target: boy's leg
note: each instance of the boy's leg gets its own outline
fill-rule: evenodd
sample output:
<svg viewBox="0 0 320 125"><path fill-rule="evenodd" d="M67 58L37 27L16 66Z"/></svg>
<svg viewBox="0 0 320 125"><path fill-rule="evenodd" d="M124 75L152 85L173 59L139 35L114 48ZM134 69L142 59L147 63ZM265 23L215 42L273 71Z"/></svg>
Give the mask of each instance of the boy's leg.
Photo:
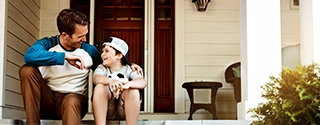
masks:
<svg viewBox="0 0 320 125"><path fill-rule="evenodd" d="M55 119L55 114L54 110L50 110L50 109L54 109L53 104L52 98L52 94L51 90L46 84L42 77L41 73L39 72L38 68L30 66L25 65L21 67L19 71L21 88L21 92L24 104L24 106L26 114L26 124L29 125L39 125L40 123L40 118L53 119Z"/></svg>
<svg viewBox="0 0 320 125"><path fill-rule="evenodd" d="M140 94L138 89L126 89L128 90L124 90L122 94L122 99L123 99L125 103L124 104L126 120L126 124L129 125L136 125L139 116L140 110Z"/></svg>
<svg viewBox="0 0 320 125"><path fill-rule="evenodd" d="M106 125L106 121L108 110L108 102L112 97L111 93L107 85L99 84L97 84L94 89L94 93L92 97L93 110L94 120L96 125ZM112 114L114 114L113 112Z"/></svg>
<svg viewBox="0 0 320 125"><path fill-rule="evenodd" d="M81 119L85 116L88 111L88 98L85 96L80 94L74 93L65 94L63 93L55 93L56 97L56 101L59 102L61 101L61 103L58 103L57 109L56 109L59 114L58 113L58 117L61 113L62 121L62 125L81 125Z"/></svg>

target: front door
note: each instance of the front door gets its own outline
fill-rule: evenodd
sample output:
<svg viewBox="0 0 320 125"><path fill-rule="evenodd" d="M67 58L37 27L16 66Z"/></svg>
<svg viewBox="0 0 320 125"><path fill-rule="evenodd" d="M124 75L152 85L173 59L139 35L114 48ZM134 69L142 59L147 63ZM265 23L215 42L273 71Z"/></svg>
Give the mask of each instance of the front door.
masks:
<svg viewBox="0 0 320 125"><path fill-rule="evenodd" d="M144 67L144 46L144 26L145 0L95 0L95 19L94 44L100 51L102 43L105 39L111 36L119 37L127 42L129 46L129 50L127 59L132 62ZM155 0L155 32L154 30L155 36L154 40L155 44L154 64L155 70L153 73L154 77L154 83L147 83L150 84L154 84L154 102L150 102L154 104L154 112L174 112L174 0ZM84 13L90 18L90 0L70 0L70 8L74 8ZM141 111L144 111L144 104L145 98L141 106ZM144 92L141 90L140 92L143 96Z"/></svg>
<svg viewBox="0 0 320 125"><path fill-rule="evenodd" d="M126 58L127 58L129 62L134 63L140 65L143 69L144 65L144 0L96 0L95 17L95 46L101 50L101 46L105 39L112 36L120 38L127 42L129 47L129 51ZM143 102L140 109L143 111L144 109ZM144 91L140 90L141 94L143 98ZM146 100L141 100L144 102Z"/></svg>

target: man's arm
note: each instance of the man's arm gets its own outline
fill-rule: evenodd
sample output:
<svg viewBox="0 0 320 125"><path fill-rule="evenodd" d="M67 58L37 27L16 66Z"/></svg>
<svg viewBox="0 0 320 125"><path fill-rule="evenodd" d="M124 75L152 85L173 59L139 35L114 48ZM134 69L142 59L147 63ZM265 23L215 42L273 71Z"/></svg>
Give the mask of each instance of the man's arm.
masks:
<svg viewBox="0 0 320 125"><path fill-rule="evenodd" d="M144 76L142 68L138 65L134 63L132 63L130 67L131 67L131 69L134 73L136 70L139 75Z"/></svg>
<svg viewBox="0 0 320 125"><path fill-rule="evenodd" d="M28 65L37 66L45 66L56 65L60 65L64 64L65 53L61 52L49 52L48 50L58 44L57 40L58 36L54 36L56 37L47 38L43 38L39 40L36 41L32 46L28 48L24 56L25 63Z"/></svg>

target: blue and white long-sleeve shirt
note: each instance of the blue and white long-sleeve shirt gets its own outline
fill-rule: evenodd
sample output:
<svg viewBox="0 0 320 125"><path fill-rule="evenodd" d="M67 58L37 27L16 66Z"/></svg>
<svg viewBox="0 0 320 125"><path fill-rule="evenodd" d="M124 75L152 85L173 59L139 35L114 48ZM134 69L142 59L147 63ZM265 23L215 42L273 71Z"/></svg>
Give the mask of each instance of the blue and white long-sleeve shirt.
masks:
<svg viewBox="0 0 320 125"><path fill-rule="evenodd" d="M90 69L94 70L98 65L102 63L101 57L100 56L100 52L92 45L83 42L80 48L73 50L66 50L61 46L59 37L61 35L56 35L58 36L47 37L37 40L26 52L24 56L25 64L33 66L38 67L43 77L47 82L48 86L54 91L57 91L63 93L68 93L72 92L87 95L88 76ZM86 68L81 70L69 64L65 59L65 53L70 53L75 54L81 57L84 61Z"/></svg>

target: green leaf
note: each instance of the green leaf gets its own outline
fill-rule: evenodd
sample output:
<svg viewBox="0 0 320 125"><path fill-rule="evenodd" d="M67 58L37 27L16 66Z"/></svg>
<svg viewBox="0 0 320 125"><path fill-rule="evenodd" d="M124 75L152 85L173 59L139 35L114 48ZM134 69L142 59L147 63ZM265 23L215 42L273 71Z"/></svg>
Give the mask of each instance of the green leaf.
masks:
<svg viewBox="0 0 320 125"><path fill-rule="evenodd" d="M299 93L300 100L303 100L304 99L303 95L306 91L305 87L304 89L303 87Z"/></svg>

